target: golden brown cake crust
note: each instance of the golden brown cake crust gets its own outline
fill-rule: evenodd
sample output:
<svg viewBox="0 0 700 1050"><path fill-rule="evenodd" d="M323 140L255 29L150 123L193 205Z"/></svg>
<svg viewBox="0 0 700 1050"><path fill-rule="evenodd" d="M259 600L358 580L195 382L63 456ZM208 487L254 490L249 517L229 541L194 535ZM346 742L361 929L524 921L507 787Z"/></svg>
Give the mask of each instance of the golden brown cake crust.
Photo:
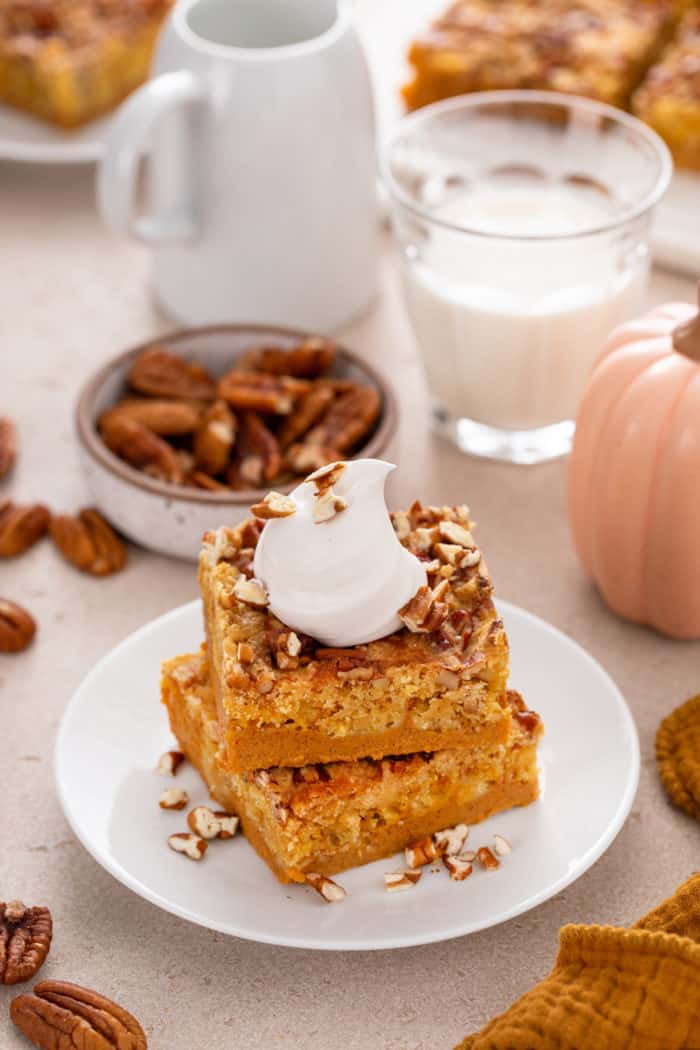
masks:
<svg viewBox="0 0 700 1050"><path fill-rule="evenodd" d="M409 59L414 68L414 79L402 89L408 108L413 109L445 97L468 92L507 88L539 88L582 95L617 105L625 105L643 73L660 49L672 24L672 4L642 3L637 0L540 0L458 0L411 47Z"/></svg>
<svg viewBox="0 0 700 1050"><path fill-rule="evenodd" d="M201 774L212 796L229 811L237 812L249 840L282 881L301 881L306 870L328 875L396 852L413 840L460 822L474 823L498 811L533 801L538 795L536 746L541 733L541 722L516 693L508 693L508 709L513 715L508 743L469 750L462 749L372 760L367 759L234 774L226 772L217 760L219 733L215 700L209 684L206 657L203 653L178 657L164 664L162 697L169 711L171 727L182 749Z"/></svg>
<svg viewBox="0 0 700 1050"><path fill-rule="evenodd" d="M198 566L207 634L226 759L231 771L395 753L474 745L485 732L484 740L502 739L508 729L502 703L508 672L508 650L505 632L492 600L492 585L483 559L472 538L467 507L429 508L416 503L407 511L391 515L399 540L425 563L432 588L444 581L445 621L428 634L404 629L377 641L347 649L329 649L299 634L299 654L291 657L284 645L291 631L269 612L238 599L233 591L240 576L252 576L252 563L261 525L253 522L207 534Z"/></svg>

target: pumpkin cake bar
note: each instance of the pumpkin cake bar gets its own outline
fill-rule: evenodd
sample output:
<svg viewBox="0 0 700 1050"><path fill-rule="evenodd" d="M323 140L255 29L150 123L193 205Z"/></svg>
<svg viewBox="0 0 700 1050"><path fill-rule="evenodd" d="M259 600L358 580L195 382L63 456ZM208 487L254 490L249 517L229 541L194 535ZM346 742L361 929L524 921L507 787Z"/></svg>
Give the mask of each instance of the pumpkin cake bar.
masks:
<svg viewBox="0 0 700 1050"><path fill-rule="evenodd" d="M408 108L414 109L441 99L469 92L509 88L555 90L589 97L618 106L626 106L645 69L655 60L673 25L673 4L661 2L645 3L633 0L457 0L411 47L408 57L414 71L412 80L401 91Z"/></svg>
<svg viewBox="0 0 700 1050"><path fill-rule="evenodd" d="M664 138L679 165L700 171L700 9L690 9L681 22L676 39L666 50L658 64L652 67L633 99L633 111Z"/></svg>
<svg viewBox="0 0 700 1050"><path fill-rule="evenodd" d="M379 640L345 649L329 649L283 625L264 605L264 593L253 578L252 562L262 523L251 520L238 527L206 534L199 566L212 677L221 728L224 759L230 772L440 750L502 744L506 739L511 718L504 700L508 670L508 643L492 599L492 585L483 559L473 541L467 507L430 508L416 503L407 511L391 515L399 541L425 563L431 589L428 607L404 614L407 627Z"/></svg>
<svg viewBox="0 0 700 1050"><path fill-rule="evenodd" d="M168 710L171 727L182 749L201 775L212 797L229 812L237 812L248 840L282 882L303 881L308 871L328 875L393 854L416 840L459 823L473 824L499 811L532 802L539 796L536 749L542 729L538 715L527 710L518 693L507 693L508 741L476 748L322 764L234 773L226 771L218 760L220 736L215 697L210 686L205 650L198 654L179 656L163 665L162 698Z"/></svg>
<svg viewBox="0 0 700 1050"><path fill-rule="evenodd" d="M78 126L113 108L130 92L146 79L157 34L174 0L1 0L0 5L0 101L27 111L40 118L66 128Z"/></svg>

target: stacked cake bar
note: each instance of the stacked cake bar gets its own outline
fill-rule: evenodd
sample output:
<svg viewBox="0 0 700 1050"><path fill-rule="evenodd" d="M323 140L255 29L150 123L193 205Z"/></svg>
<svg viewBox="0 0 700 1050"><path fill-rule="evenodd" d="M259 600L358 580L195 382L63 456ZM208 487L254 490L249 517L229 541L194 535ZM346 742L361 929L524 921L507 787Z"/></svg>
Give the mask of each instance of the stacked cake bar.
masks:
<svg viewBox="0 0 700 1050"><path fill-rule="evenodd" d="M279 620L270 610L264 585L253 575L253 560L264 522L253 519L234 529L224 528L206 535L199 566L207 640L200 653L176 657L163 666L163 695L174 734L219 804L238 814L248 839L282 881L304 881L310 873L327 875L386 856L454 824L475 822L503 809L532 802L538 795L536 748L542 725L516 693L506 691L509 647L492 599L492 586L483 560L474 543L466 508L426 508L418 504L391 516L396 537L424 565L428 582L400 611L402 627L385 637L346 648L327 647Z"/></svg>

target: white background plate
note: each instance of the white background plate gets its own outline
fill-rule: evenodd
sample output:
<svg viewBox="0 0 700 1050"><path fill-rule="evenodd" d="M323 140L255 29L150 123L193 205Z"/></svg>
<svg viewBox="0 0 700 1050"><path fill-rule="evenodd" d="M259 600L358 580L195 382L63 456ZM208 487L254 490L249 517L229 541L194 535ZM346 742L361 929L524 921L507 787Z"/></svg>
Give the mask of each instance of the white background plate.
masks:
<svg viewBox="0 0 700 1050"><path fill-rule="evenodd" d="M543 795L538 803L491 818L471 830L470 849L489 842L495 831L509 838L514 848L496 873L477 870L463 883L450 882L446 872L425 872L417 888L389 896L384 889L382 874L403 866L399 857L352 870L338 877L350 894L343 904L327 905L309 887L280 885L241 835L228 842L213 842L202 862L195 863L167 849L166 835L186 829L185 813L160 811L157 800L163 789L176 783L188 790L192 803L206 802L206 793L194 770L184 766L173 782L153 772L157 758L172 744L164 708L158 703L161 660L197 648L203 634L200 602L192 602L146 625L105 656L84 680L63 716L56 747L56 775L60 801L74 832L99 863L126 886L153 903L188 920L236 936L273 944L320 949L377 949L409 946L452 938L500 923L541 903L579 877L610 845L630 810L639 777L639 744L631 715L613 681L588 653L553 627L517 607L500 601L512 652L512 683L542 715L546 731L540 750Z"/></svg>
<svg viewBox="0 0 700 1050"><path fill-rule="evenodd" d="M69 131L60 129L5 105L0 105L0 159L45 164L84 163L97 161L101 156L111 115L93 121L81 128Z"/></svg>

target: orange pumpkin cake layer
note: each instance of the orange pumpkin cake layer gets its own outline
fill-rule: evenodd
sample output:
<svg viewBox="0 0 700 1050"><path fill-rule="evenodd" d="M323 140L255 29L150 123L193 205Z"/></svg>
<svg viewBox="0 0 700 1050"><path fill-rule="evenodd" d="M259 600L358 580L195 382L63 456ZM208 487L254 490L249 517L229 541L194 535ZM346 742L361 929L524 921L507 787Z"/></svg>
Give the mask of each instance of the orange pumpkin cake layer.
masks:
<svg viewBox="0 0 700 1050"><path fill-rule="evenodd" d="M174 0L3 0L0 4L0 101L27 111L42 119L67 128L78 126L113 108L130 92L146 80L157 35Z"/></svg>
<svg viewBox="0 0 700 1050"><path fill-rule="evenodd" d="M402 91L409 110L441 99L469 92L509 88L531 88L560 91L594 98L620 107L627 104L645 69L654 61L673 24L673 5L661 2L641 3L637 0L473 0L457 0L412 46L408 55L415 74Z"/></svg>
<svg viewBox="0 0 700 1050"><path fill-rule="evenodd" d="M282 882L303 881L306 871L328 875L390 855L421 838L458 823L472 824L503 810L535 801L539 794L536 749L542 729L538 715L527 710L517 693L508 693L509 734L507 743L476 748L362 760L234 773L227 772L217 759L220 740L216 703L209 682L206 654L182 655L164 664L161 695L169 713L171 727L184 753L199 771L212 797L229 812L237 812L248 840Z"/></svg>
<svg viewBox="0 0 700 1050"><path fill-rule="evenodd" d="M296 632L293 653L289 653L290 630L265 608L257 608L237 598L233 590L241 574L251 577L254 550L262 525L253 521L206 535L199 566L213 686L216 694L225 760L231 771L287 766L502 743L508 734L509 714L503 705L509 664L506 634L492 599L492 585L484 562L472 539L467 508L425 508L415 503L408 512L398 512L391 516L398 539L424 562L431 586L446 580L447 619L431 633L414 633L405 628L379 640L347 649L330 649Z"/></svg>

